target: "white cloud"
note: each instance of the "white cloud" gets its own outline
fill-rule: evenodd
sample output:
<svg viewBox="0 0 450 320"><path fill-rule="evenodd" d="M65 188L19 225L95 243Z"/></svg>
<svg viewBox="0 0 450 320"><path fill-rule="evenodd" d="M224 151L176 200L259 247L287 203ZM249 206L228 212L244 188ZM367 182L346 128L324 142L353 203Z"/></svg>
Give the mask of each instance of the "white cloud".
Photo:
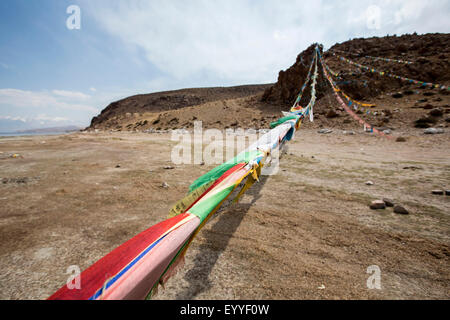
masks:
<svg viewBox="0 0 450 320"><path fill-rule="evenodd" d="M128 46L136 46L144 51L146 58L158 68L176 79L188 78L192 76L198 77L205 73L213 74L216 79L232 79L236 82L272 81L278 70L294 60L299 51L311 42L318 33L313 30L306 33L301 24L304 9L294 13L287 5L279 4L278 9L251 1L197 1L181 2L153 1L122 1L106 5L100 2L89 3L92 8L91 12L106 31L118 37Z"/></svg>
<svg viewBox="0 0 450 320"><path fill-rule="evenodd" d="M27 119L25 118L20 117L6 116L0 116L0 119L3 120L20 121L25 123L26 121L27 123Z"/></svg>
<svg viewBox="0 0 450 320"><path fill-rule="evenodd" d="M52 92L54 95L62 97L67 98L82 100L87 100L92 97L90 97L90 96L80 92L69 91L63 90L53 90Z"/></svg>
<svg viewBox="0 0 450 320"><path fill-rule="evenodd" d="M356 37L405 33L446 32L450 32L449 11L450 2L444 0L426 1L412 0L408 1L390 0L383 0L375 2L381 9L380 28L372 29L367 27L366 10L374 1L355 0L342 2L312 1L231 0L215 1L152 1L114 1L116 2L94 1L85 2L88 11L108 33L121 39L125 46L139 48L147 60L177 82L181 80L202 77L217 79L238 84L242 83L274 81L279 70L288 68L295 60L296 55L314 42L322 43L327 46Z"/></svg>
<svg viewBox="0 0 450 320"><path fill-rule="evenodd" d="M36 117L32 119L35 120L39 121L56 122L70 122L70 119L69 119L65 117L54 117L48 116L45 114L40 114Z"/></svg>
<svg viewBox="0 0 450 320"><path fill-rule="evenodd" d="M94 113L96 113L100 110L90 105L84 104L84 100L89 99L89 96L82 93L53 90L52 93L44 91L40 92L32 91L28 91L17 89L0 89L0 107L6 106L26 108L48 108L63 109L83 111Z"/></svg>

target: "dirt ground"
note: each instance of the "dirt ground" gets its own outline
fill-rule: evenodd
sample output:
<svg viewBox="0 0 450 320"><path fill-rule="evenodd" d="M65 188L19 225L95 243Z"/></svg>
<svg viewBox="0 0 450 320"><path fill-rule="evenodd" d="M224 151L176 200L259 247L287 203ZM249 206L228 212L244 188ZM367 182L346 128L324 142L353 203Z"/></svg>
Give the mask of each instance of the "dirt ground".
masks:
<svg viewBox="0 0 450 320"><path fill-rule="evenodd" d="M186 266L159 292L158 299L450 299L450 197L430 194L433 189L450 189L450 133L428 136L415 129L394 134L408 137L406 142L396 142L355 130L356 135L345 135L337 128L330 134L318 134L316 129L302 128L289 144L278 174L262 178L239 202L217 213L201 231L186 256ZM171 205L185 194L191 182L214 165L176 165L173 170L165 170L163 166L171 165L171 150L177 143L171 140L171 134L118 133L78 133L60 136L45 136L0 138L0 299L45 299L65 283L69 275L65 272L70 265L78 265L82 270L125 241L154 224L166 218ZM410 215L394 214L392 208L376 211L369 209L370 202L385 197L390 198L409 209ZM366 283L369 275L366 268L375 264L381 269L381 289L368 289ZM374 185L365 185L369 179ZM165 181L169 188L161 187Z"/></svg>

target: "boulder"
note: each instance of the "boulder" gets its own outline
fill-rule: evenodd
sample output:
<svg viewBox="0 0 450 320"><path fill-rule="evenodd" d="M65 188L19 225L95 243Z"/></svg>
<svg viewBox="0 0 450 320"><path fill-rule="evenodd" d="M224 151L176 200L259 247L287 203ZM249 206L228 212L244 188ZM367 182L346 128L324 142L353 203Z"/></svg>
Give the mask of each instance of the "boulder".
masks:
<svg viewBox="0 0 450 320"><path fill-rule="evenodd" d="M388 198L383 198L383 200L386 206L389 207L393 207L394 205L394 201Z"/></svg>
<svg viewBox="0 0 450 320"><path fill-rule="evenodd" d="M432 124L434 124L438 121L434 118L429 116L425 116L416 120L414 124L416 125L413 125L417 128L430 128Z"/></svg>
<svg viewBox="0 0 450 320"><path fill-rule="evenodd" d="M375 210L381 209L385 209L386 207L385 202L382 200L376 200L372 201L370 205L370 209Z"/></svg>
<svg viewBox="0 0 450 320"><path fill-rule="evenodd" d="M434 108L436 109L432 109L429 113L429 115L435 117L439 117L443 116L443 110L440 108Z"/></svg>
<svg viewBox="0 0 450 320"><path fill-rule="evenodd" d="M399 205L395 205L393 211L394 209L394 213L408 215L406 214L410 214L409 213L404 207Z"/></svg>

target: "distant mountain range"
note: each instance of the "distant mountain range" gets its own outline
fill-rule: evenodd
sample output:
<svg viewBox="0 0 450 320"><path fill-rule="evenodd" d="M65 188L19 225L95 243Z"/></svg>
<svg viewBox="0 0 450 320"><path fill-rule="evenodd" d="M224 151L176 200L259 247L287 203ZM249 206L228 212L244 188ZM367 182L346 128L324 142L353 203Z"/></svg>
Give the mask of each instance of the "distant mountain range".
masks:
<svg viewBox="0 0 450 320"><path fill-rule="evenodd" d="M44 128L40 128L23 130L19 130L7 132L2 132L5 133L22 133L26 134L35 133L52 133L61 132L61 133L77 131L78 131L84 128L77 126L70 125L68 126L52 127Z"/></svg>

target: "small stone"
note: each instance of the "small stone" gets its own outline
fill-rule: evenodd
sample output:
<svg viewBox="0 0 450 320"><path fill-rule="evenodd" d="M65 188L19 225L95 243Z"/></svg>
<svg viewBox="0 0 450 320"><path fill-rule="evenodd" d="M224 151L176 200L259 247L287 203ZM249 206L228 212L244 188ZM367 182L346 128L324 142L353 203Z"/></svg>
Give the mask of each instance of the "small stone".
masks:
<svg viewBox="0 0 450 320"><path fill-rule="evenodd" d="M329 110L326 114L326 118L333 118L338 117L338 114L333 110Z"/></svg>
<svg viewBox="0 0 450 320"><path fill-rule="evenodd" d="M169 185L165 182L164 181L161 185L162 188L169 188Z"/></svg>
<svg viewBox="0 0 450 320"><path fill-rule="evenodd" d="M393 207L394 205L394 201L388 198L383 198L383 200L386 206L389 207Z"/></svg>
<svg viewBox="0 0 450 320"><path fill-rule="evenodd" d="M435 195L444 195L444 191L443 190L439 190L435 189L437 190L432 190L432 194Z"/></svg>
<svg viewBox="0 0 450 320"><path fill-rule="evenodd" d="M374 200L370 205L370 209L376 210L379 209L385 209L386 207L385 202L382 200Z"/></svg>
<svg viewBox="0 0 450 320"><path fill-rule="evenodd" d="M446 196L450 196L450 190L445 190L445 194Z"/></svg>
<svg viewBox="0 0 450 320"><path fill-rule="evenodd" d="M119 164L117 164L115 168L120 168L122 166Z"/></svg>
<svg viewBox="0 0 450 320"><path fill-rule="evenodd" d="M353 131L343 131L343 134L346 135L355 135L355 132Z"/></svg>
<svg viewBox="0 0 450 320"><path fill-rule="evenodd" d="M332 133L332 130L328 129L322 129L317 132L320 134L327 134Z"/></svg>
<svg viewBox="0 0 450 320"><path fill-rule="evenodd" d="M391 130L389 129L385 129L387 130L383 130L383 133L388 135L391 134Z"/></svg>
<svg viewBox="0 0 450 320"><path fill-rule="evenodd" d="M406 138L401 136L396 138L396 142L406 142Z"/></svg>
<svg viewBox="0 0 450 320"><path fill-rule="evenodd" d="M422 170L423 168L416 166L407 166L403 167L403 169L407 170L409 169L414 171L415 170Z"/></svg>
<svg viewBox="0 0 450 320"><path fill-rule="evenodd" d="M417 128L429 128L434 124L437 122L435 118L427 116L425 116L418 119L414 122L414 126Z"/></svg>
<svg viewBox="0 0 450 320"><path fill-rule="evenodd" d="M440 108L434 108L436 109L432 109L429 113L430 116L439 117L443 116L443 110Z"/></svg>
<svg viewBox="0 0 450 320"><path fill-rule="evenodd" d="M410 214L409 213L404 207L399 205L395 205L393 211L394 209L394 213L408 215L406 214Z"/></svg>
<svg viewBox="0 0 450 320"><path fill-rule="evenodd" d="M165 166L164 169L167 170L171 170L175 168L172 166Z"/></svg>
<svg viewBox="0 0 450 320"><path fill-rule="evenodd" d="M392 97L398 99L398 98L402 98L403 96L404 95L400 92L398 92L394 94L393 93Z"/></svg>
<svg viewBox="0 0 450 320"><path fill-rule="evenodd" d="M200 164L200 166L204 166L205 164L205 162L203 160Z"/></svg>
<svg viewBox="0 0 450 320"><path fill-rule="evenodd" d="M369 180L370 181L368 181L364 184L371 186L369 185L374 185L374 183L373 182Z"/></svg>
<svg viewBox="0 0 450 320"><path fill-rule="evenodd" d="M406 90L402 93L405 95L413 95L414 93L414 91L410 90Z"/></svg>
<svg viewBox="0 0 450 320"><path fill-rule="evenodd" d="M429 128L424 130L424 134L440 134L444 133L444 130L440 128Z"/></svg>

